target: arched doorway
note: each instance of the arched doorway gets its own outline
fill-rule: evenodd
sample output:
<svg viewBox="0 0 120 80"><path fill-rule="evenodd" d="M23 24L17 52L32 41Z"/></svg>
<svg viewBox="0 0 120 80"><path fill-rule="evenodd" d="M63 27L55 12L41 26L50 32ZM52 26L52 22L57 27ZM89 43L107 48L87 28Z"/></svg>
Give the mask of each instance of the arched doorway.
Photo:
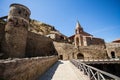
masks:
<svg viewBox="0 0 120 80"><path fill-rule="evenodd" d="M61 60L63 60L63 55L60 55L59 58Z"/></svg>
<svg viewBox="0 0 120 80"><path fill-rule="evenodd" d="M77 59L84 59L84 55L80 53L77 54Z"/></svg>
<svg viewBox="0 0 120 80"><path fill-rule="evenodd" d="M113 50L111 53L111 57L114 58L115 58L115 52Z"/></svg>
<svg viewBox="0 0 120 80"><path fill-rule="evenodd" d="M74 54L73 52L72 54L72 58L75 59Z"/></svg>

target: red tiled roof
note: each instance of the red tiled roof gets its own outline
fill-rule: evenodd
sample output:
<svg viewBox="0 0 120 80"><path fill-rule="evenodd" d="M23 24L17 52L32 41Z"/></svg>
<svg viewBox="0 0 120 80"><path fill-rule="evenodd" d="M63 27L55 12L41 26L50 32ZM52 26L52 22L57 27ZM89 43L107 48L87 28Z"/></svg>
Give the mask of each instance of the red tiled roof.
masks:
<svg viewBox="0 0 120 80"><path fill-rule="evenodd" d="M85 36L92 36L92 35L86 32L81 32L83 33L79 33ZM69 39L72 38L74 38L75 35L73 35L69 37Z"/></svg>
<svg viewBox="0 0 120 80"><path fill-rule="evenodd" d="M120 38L118 39L117 39L111 42L115 42L120 43Z"/></svg>
<svg viewBox="0 0 120 80"><path fill-rule="evenodd" d="M92 35L86 32L81 32L83 33L79 33L85 36L92 36Z"/></svg>

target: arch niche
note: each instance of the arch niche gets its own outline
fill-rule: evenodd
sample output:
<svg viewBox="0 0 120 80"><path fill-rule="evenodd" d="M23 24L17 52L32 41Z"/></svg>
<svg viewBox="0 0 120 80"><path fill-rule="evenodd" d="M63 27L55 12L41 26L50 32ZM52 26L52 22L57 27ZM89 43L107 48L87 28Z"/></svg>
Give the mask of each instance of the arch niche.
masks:
<svg viewBox="0 0 120 80"><path fill-rule="evenodd" d="M63 60L63 55L59 55L59 59L62 60Z"/></svg>
<svg viewBox="0 0 120 80"><path fill-rule="evenodd" d="M111 57L114 58L115 58L115 52L113 50L111 53Z"/></svg>
<svg viewBox="0 0 120 80"><path fill-rule="evenodd" d="M84 55L80 53L77 54L77 59L84 59Z"/></svg>

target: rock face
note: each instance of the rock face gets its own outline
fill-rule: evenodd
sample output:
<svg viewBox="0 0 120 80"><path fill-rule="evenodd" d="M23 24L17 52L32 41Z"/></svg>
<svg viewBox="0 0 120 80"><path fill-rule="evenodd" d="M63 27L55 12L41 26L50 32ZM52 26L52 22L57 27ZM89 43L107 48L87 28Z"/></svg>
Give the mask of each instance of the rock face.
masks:
<svg viewBox="0 0 120 80"><path fill-rule="evenodd" d="M9 12L7 25L5 27L5 43L4 41L5 45L4 43L3 48L4 53L9 53L8 56L13 57L24 57L26 45L27 37L28 32L27 29L29 25L29 22L30 10L26 7L22 5L18 4L14 4L10 5L10 12Z"/></svg>
<svg viewBox="0 0 120 80"><path fill-rule="evenodd" d="M31 19L30 21L30 25L28 29L28 31L38 34L44 35L48 35L49 34L53 31L58 31L54 28L55 27L48 24L34 20Z"/></svg>
<svg viewBox="0 0 120 80"><path fill-rule="evenodd" d="M28 31L38 34L43 35L50 38L54 41L63 42L68 42L68 37L64 35L57 30L56 31L55 27L45 23L34 20L31 19L30 21L30 25L28 29Z"/></svg>
<svg viewBox="0 0 120 80"><path fill-rule="evenodd" d="M42 56L46 56L57 55L57 53L54 47L53 42L51 39L46 37L32 32L28 32L27 44L26 49L26 55L27 57Z"/></svg>

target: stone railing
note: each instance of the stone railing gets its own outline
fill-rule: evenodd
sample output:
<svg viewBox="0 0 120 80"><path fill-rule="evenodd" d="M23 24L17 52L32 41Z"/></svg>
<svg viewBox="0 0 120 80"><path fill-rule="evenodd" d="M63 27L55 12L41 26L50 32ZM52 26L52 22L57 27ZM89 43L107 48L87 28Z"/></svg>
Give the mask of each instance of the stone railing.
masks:
<svg viewBox="0 0 120 80"><path fill-rule="evenodd" d="M23 58L19 59L21 58L11 59L10 58L5 60L0 60L0 80L37 80L38 76L39 77L48 69L58 60L58 57L56 56L51 56L47 57L39 57L27 58Z"/></svg>

